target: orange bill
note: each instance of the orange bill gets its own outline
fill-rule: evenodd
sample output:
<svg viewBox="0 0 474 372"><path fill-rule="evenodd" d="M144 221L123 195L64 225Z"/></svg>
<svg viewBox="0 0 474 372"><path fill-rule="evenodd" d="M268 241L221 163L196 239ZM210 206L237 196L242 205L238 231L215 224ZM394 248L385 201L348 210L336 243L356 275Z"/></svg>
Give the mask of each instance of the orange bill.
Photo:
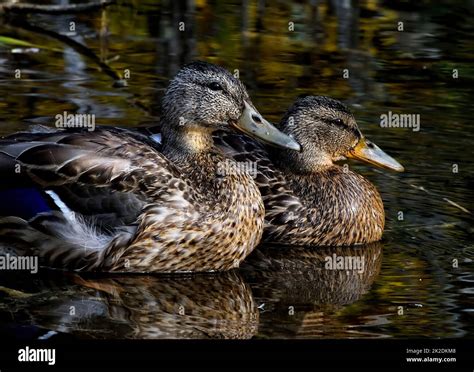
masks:
<svg viewBox="0 0 474 372"><path fill-rule="evenodd" d="M387 154L376 145L369 141L364 138L361 138L357 145L350 150L345 155L346 157L355 159L383 168L399 172L404 172L404 167L398 162L393 158Z"/></svg>

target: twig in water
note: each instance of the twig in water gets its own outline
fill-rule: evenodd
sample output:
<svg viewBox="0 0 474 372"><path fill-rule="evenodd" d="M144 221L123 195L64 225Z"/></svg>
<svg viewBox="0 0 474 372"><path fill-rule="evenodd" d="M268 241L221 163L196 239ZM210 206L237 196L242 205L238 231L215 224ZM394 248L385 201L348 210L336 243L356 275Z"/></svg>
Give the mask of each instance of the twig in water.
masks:
<svg viewBox="0 0 474 372"><path fill-rule="evenodd" d="M397 177L387 174L379 170L375 169L372 170L374 171L385 176L389 178L398 180L400 182L408 185L416 189L424 192L430 195L436 195L441 196L438 194L430 191L426 189L422 186L418 186L407 182L402 180ZM443 196L442 195L442 199L455 207L468 214L472 215L472 212L460 205Z"/></svg>
<svg viewBox="0 0 474 372"><path fill-rule="evenodd" d="M444 200L450 204L456 207L469 214L471 214L471 212L465 208L458 204L452 201L447 198L443 198L443 200Z"/></svg>
<svg viewBox="0 0 474 372"><path fill-rule="evenodd" d="M26 30L53 38L69 46L82 55L89 58L99 66L105 74L114 79L114 87L122 87L127 86L127 82L113 69L106 63L99 58L93 50L69 37L47 29L31 24L24 20L16 17L8 21L8 24L14 27L18 27Z"/></svg>
<svg viewBox="0 0 474 372"><path fill-rule="evenodd" d="M14 3L12 2L0 5L0 12L11 13L19 13L24 14L28 13L43 14L66 14L79 13L92 10L99 9L112 4L115 3L115 0L99 0L101 1L78 4L52 5L33 4L25 3Z"/></svg>

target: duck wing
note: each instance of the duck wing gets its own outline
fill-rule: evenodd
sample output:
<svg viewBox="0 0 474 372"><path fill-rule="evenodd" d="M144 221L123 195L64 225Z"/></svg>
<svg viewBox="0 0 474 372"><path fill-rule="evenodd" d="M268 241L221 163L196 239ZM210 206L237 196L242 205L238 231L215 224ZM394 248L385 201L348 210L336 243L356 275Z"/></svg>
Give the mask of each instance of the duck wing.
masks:
<svg viewBox="0 0 474 372"><path fill-rule="evenodd" d="M244 135L224 132L217 132L214 137L214 141L217 147L227 155L232 157L236 162L249 162L256 167L257 172L255 179L261 193L265 206L265 213L266 231L287 225L296 219L297 214L294 213L302 207L300 199L296 197L288 186L286 177L275 165L270 158L266 146Z"/></svg>
<svg viewBox="0 0 474 372"><path fill-rule="evenodd" d="M150 239L158 237L154 229L148 230L149 225L161 223L159 238L166 239L169 228L193 223L195 201L192 187L177 168L151 145L141 139L141 134L115 129L98 129L94 132L80 131L68 131L53 133L25 133L0 140L0 174L3 179L8 179L10 184L32 184L44 190L53 190L70 202L76 202L78 207L85 215L55 211L42 213L28 220L13 216L0 218L0 251L26 255L37 254L46 266L79 270L99 270L112 271L119 260L123 264L121 257L145 235ZM121 213L131 222L104 233L84 218L91 214L95 211ZM147 269L146 254L132 247L132 253L141 266L137 269ZM129 200L138 200L138 205L127 213L119 206L126 194ZM93 195L92 203L80 204L87 195ZM103 201L94 206L96 200Z"/></svg>
<svg viewBox="0 0 474 372"><path fill-rule="evenodd" d="M176 185L182 182L179 170L156 150L146 136L131 131L113 128L101 128L93 132L83 131L66 131L51 133L19 133L0 140L0 174L5 181L2 187L13 187L33 184L45 190L52 190L67 207L94 221L97 225L109 228L132 223L146 204L156 196L155 192L164 192L161 186L168 181Z"/></svg>

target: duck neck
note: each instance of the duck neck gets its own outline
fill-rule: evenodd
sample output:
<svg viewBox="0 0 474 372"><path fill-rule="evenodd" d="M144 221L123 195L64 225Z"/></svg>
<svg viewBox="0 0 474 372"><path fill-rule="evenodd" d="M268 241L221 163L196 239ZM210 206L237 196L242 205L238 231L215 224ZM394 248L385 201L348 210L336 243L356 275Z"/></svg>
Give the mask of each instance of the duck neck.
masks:
<svg viewBox="0 0 474 372"><path fill-rule="evenodd" d="M214 146L211 131L204 128L187 126L189 127L174 129L163 127L163 145L162 152L171 160L176 160L184 156L189 157L194 157L211 152Z"/></svg>
<svg viewBox="0 0 474 372"><path fill-rule="evenodd" d="M163 128L163 144L162 153L177 166L182 170L184 175L193 183L193 187L196 192L196 197L203 202L212 201L216 209L225 204L228 214L232 213L227 208L232 205L238 206L246 201L242 188L254 188L258 190L253 180L243 167L214 147L212 132L208 128L186 126L186 128Z"/></svg>
<svg viewBox="0 0 474 372"><path fill-rule="evenodd" d="M330 157L324 154L313 154L301 153L291 150L283 150L272 148L270 150L270 157L273 163L281 170L292 174L298 174L304 176L309 176L313 174L316 174L327 171L335 167L335 165Z"/></svg>

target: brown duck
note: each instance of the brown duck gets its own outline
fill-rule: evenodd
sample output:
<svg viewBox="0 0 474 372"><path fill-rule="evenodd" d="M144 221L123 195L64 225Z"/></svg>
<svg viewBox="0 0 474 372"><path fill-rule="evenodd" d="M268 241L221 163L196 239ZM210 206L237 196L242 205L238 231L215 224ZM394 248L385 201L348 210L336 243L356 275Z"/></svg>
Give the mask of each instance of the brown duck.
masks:
<svg viewBox="0 0 474 372"><path fill-rule="evenodd" d="M184 67L170 83L163 100L162 134L163 144L160 152L150 138L131 131L115 128L100 128L92 132L72 130L54 131L50 133L18 133L0 141L0 171L4 187L28 186L52 200L58 208L26 218L7 214L0 218L0 245L13 254L38 255L45 266L74 270L116 272L178 272L227 270L238 266L260 241L264 222L264 208L258 188L253 178L214 146L212 133L217 130L237 129L269 143L299 151L299 144L266 122L252 104L243 84L223 68L203 62L196 62ZM5 207L10 200L1 200Z"/></svg>
<svg viewBox="0 0 474 372"><path fill-rule="evenodd" d="M360 131L354 117L347 107L340 102L326 97L316 96L308 96L297 100L287 112L277 127L301 144L300 152L267 148L241 135L220 135L218 139L219 145L238 162L255 162L258 168L257 183L262 194L266 210L264 241L293 245L337 246L369 243L380 240L384 229L384 210L381 198L376 188L366 178L334 162L348 158L355 158L374 165L397 171L403 171L403 167L374 144L366 139Z"/></svg>

